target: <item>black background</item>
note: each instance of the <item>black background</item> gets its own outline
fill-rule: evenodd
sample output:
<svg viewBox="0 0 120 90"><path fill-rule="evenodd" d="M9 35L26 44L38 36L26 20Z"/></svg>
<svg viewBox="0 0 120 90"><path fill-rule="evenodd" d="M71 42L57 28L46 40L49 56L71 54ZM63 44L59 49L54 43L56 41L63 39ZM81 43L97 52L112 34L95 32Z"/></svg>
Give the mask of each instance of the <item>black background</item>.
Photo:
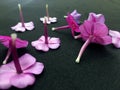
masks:
<svg viewBox="0 0 120 90"><path fill-rule="evenodd" d="M19 38L30 41L29 42L29 46L25 49L19 49L18 52L19 56L20 56L26 53L29 53L35 57L36 57L37 61L42 62L44 63L45 67L43 73L40 75L36 76L36 80L35 84L24 89L23 90L29 89L30 90L120 90L120 49L117 49L112 45L103 46L94 44L90 44L87 48L82 57L81 60L80 64L75 64L75 60L81 47L84 43L81 39L77 40L73 39L72 35L71 34L70 29L68 29L61 31L54 31L56 32L50 31L52 27L65 25L67 24L63 16L67 14L67 12L72 12L76 8L78 12L82 14L81 21L87 19L90 12L101 13L105 15L106 23L110 30L111 29L119 31L120 29L120 0L21 0L21 1L23 12L25 22L33 21L35 25L35 29L32 31L27 31L23 33L17 32ZM61 45L59 49L55 50L50 50L46 53L45 53L41 51L34 50L36 49L31 46L31 41L37 40L42 34L43 36L43 29L44 29L43 25L40 21L39 18L44 16L46 15L45 8L46 2L49 6L49 13L52 18L54 16L58 18L58 22L50 25L48 25L49 32L49 36L55 37L59 37L61 40ZM20 21L19 17L19 13L17 5L19 1L20 0L1 0L0 3L0 35L10 35L10 34L15 32L10 29L10 27L15 25ZM3 59L4 59L7 52L7 48L0 44L0 64L2 64ZM17 90L19 89L13 87L9 90Z"/></svg>

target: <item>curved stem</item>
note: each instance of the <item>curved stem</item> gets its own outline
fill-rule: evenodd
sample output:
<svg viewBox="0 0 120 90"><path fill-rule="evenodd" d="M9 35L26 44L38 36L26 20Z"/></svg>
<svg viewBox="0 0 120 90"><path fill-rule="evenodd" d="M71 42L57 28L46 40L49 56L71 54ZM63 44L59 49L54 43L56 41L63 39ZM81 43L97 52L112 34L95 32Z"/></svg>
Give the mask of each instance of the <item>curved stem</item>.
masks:
<svg viewBox="0 0 120 90"><path fill-rule="evenodd" d="M8 60L8 58L9 58L11 53L11 49L9 47L7 54L7 55L4 60L3 63L4 64L6 64Z"/></svg>
<svg viewBox="0 0 120 90"><path fill-rule="evenodd" d="M82 55L85 50L91 41L92 37L90 36L81 48L77 58L75 62L78 63L79 63Z"/></svg>

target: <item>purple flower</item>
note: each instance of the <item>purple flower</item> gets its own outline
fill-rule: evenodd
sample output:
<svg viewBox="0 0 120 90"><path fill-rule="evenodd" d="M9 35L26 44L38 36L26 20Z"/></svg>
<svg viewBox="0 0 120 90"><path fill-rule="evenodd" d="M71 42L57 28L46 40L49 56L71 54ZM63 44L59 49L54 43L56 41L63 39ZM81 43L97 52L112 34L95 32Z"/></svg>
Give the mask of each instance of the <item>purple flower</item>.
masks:
<svg viewBox="0 0 120 90"><path fill-rule="evenodd" d="M91 12L91 14L90 12L87 20L90 21L96 22L103 23L105 22L105 18L103 14L98 14Z"/></svg>
<svg viewBox="0 0 120 90"><path fill-rule="evenodd" d="M0 69L0 89L8 89L12 86L19 88L24 88L30 85L33 85L35 81L35 78L33 74L39 75L37 74L39 74L43 71L44 65L42 63L36 62L36 59L32 56L30 54L26 54L22 56L19 59L18 57L16 47L16 40L17 36L16 34L12 34L11 36L12 40L10 41L9 48L10 48L12 53L13 61L12 61L9 63L1 66Z"/></svg>
<svg viewBox="0 0 120 90"><path fill-rule="evenodd" d="M44 66L42 63L38 62L36 62L36 59L32 56L31 55L26 53L25 55L24 55L19 58L20 65L22 69L22 73L19 74L19 72L18 74L14 65L14 62L13 61L7 64L1 66L0 69L0 89L7 89L11 87L12 86L19 88L24 88L30 85L33 85L35 81L35 78L33 74L37 75L41 73L42 73Z"/></svg>
<svg viewBox="0 0 120 90"><path fill-rule="evenodd" d="M111 30L109 30L109 34L112 38L112 43L116 48L120 48L120 32Z"/></svg>
<svg viewBox="0 0 120 90"><path fill-rule="evenodd" d="M51 37L53 38L48 37L47 39L48 43L45 43L45 36L41 36L38 40L34 41L31 43L33 47L34 47L38 50L41 50L45 52L49 51L49 47L51 49L57 49L60 45L60 39L59 38Z"/></svg>
<svg viewBox="0 0 120 90"><path fill-rule="evenodd" d="M80 27L81 37L84 41L86 41L82 47L80 51L76 60L76 61L78 64L83 53L87 46L91 43L95 43L103 45L107 45L112 43L112 39L111 38L108 34L108 29L106 25L102 23L89 21L86 20Z"/></svg>
<svg viewBox="0 0 120 90"><path fill-rule="evenodd" d="M11 53L11 50L9 46L10 45L10 41L13 39L9 36L2 36L1 34L0 39L0 43L4 45L4 46L8 48L8 51L6 57L3 62L3 64L6 64L9 57ZM28 46L28 41L19 39L20 38L16 38L16 48L23 48Z"/></svg>
<svg viewBox="0 0 120 90"><path fill-rule="evenodd" d="M16 25L10 28L12 29L12 30L24 32L25 30L29 30L30 31L34 29L34 24L31 20L31 22L24 23L24 24L23 26L21 22L20 22Z"/></svg>
<svg viewBox="0 0 120 90"><path fill-rule="evenodd" d="M72 15L74 19L77 24L80 24L80 20L81 14L78 13L77 10L74 10L71 14L70 12L71 17Z"/></svg>
<svg viewBox="0 0 120 90"><path fill-rule="evenodd" d="M60 30L68 28L72 29L71 30L72 36L74 37L75 36L75 32L79 33L80 31L79 26L74 19L72 15L69 14L66 19L66 20L68 24L69 25L58 27L52 28L53 32L55 30Z"/></svg>

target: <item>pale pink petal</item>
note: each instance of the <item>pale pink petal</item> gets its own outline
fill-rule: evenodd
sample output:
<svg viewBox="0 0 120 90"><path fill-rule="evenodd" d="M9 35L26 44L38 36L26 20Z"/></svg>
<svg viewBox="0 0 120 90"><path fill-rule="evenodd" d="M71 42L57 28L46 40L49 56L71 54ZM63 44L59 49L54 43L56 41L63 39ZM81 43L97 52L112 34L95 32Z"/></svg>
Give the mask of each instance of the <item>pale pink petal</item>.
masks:
<svg viewBox="0 0 120 90"><path fill-rule="evenodd" d="M25 88L30 85L33 85L35 81L35 77L31 74L18 74L16 75L10 79L10 83L14 86L18 88Z"/></svg>
<svg viewBox="0 0 120 90"><path fill-rule="evenodd" d="M34 41L32 41L31 44L34 48L35 47L40 44L40 41L38 40Z"/></svg>
<svg viewBox="0 0 120 90"><path fill-rule="evenodd" d="M3 89L3 90L8 89L12 86L10 81L11 77L15 76L15 73L7 72L5 73L0 73L0 90Z"/></svg>
<svg viewBox="0 0 120 90"><path fill-rule="evenodd" d="M25 28L28 30L33 30L34 28L34 24L31 20L31 22L25 23Z"/></svg>
<svg viewBox="0 0 120 90"><path fill-rule="evenodd" d="M29 67L35 64L36 60L32 55L25 53L27 54L25 54L19 58L19 60L22 70L24 70Z"/></svg>
<svg viewBox="0 0 120 90"><path fill-rule="evenodd" d="M30 67L25 70L24 69L24 73L30 73L38 75L38 74L42 73L42 72L44 68L44 67L43 63L37 62L32 66Z"/></svg>
<svg viewBox="0 0 120 90"><path fill-rule="evenodd" d="M41 50L46 52L47 51L49 50L48 45L44 43L40 43L42 44L38 44L38 45L34 47L38 50Z"/></svg>
<svg viewBox="0 0 120 90"><path fill-rule="evenodd" d="M52 49L55 49L59 47L60 45L60 40L61 39L57 38L54 37L50 39L49 42L48 46Z"/></svg>
<svg viewBox="0 0 120 90"><path fill-rule="evenodd" d="M105 22L105 18L103 14L101 14L89 13L88 20L90 21L103 23Z"/></svg>
<svg viewBox="0 0 120 90"><path fill-rule="evenodd" d="M108 29L106 25L101 23L94 23L94 33L93 31L94 35L102 37L102 36L106 36L108 33Z"/></svg>
<svg viewBox="0 0 120 90"><path fill-rule="evenodd" d="M22 26L22 23L18 23L18 24L10 28L12 29L12 30L24 32L25 31L25 27Z"/></svg>
<svg viewBox="0 0 120 90"><path fill-rule="evenodd" d="M113 43L115 47L120 48L120 38L112 37L112 43Z"/></svg>
<svg viewBox="0 0 120 90"><path fill-rule="evenodd" d="M113 37L117 37L120 38L120 32L112 30L109 30L109 35Z"/></svg>

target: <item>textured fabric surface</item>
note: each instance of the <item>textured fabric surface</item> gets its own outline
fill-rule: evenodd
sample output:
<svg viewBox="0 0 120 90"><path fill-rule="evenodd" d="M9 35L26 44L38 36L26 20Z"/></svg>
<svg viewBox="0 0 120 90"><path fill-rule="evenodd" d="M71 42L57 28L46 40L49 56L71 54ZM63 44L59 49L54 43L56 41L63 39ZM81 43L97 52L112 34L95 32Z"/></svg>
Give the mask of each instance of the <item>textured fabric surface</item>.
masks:
<svg viewBox="0 0 120 90"><path fill-rule="evenodd" d="M66 25L68 24L63 16L68 14L66 13L71 12L76 8L78 12L82 14L81 19L81 21L87 19L90 12L101 13L105 15L105 22L109 29L120 31L120 17L119 19L120 11L120 0L19 0L23 2L21 3L25 22L33 21L35 26L35 29L31 31L25 31L24 33L18 32L15 33L17 33L19 38L23 40L28 40L29 44L27 48L23 49L18 49L19 56L20 56L26 53L30 53L32 55L36 58L38 62L43 62L45 66L44 72L40 75L36 76L36 81L34 85L26 88L22 90L78 90L120 90L120 49L117 49L112 45L103 46L95 44L90 44L85 51L81 59L80 65L75 63L75 59L76 59L80 49L84 43L84 41L80 40L82 39L76 40L72 37L70 29L61 30L52 32L51 28L54 27ZM48 6L49 4L48 10L49 8L49 13L50 17L57 17L58 22L53 24L48 25L49 32L48 30L48 32L50 37L59 37L61 40L61 45L58 49L54 50L49 50L48 52L44 53L45 52L35 50L35 48L31 46L31 42L37 40L44 32L43 33L44 25L39 21L40 17L44 17L46 14L45 6L47 2ZM20 23L18 7L17 4L20 2L17 0L1 0L0 3L0 35L10 35L10 34L15 32L9 27L15 26L19 21ZM0 63L1 65L5 57L7 52L7 48L0 44ZM18 89L13 87L9 90L20 90Z"/></svg>

